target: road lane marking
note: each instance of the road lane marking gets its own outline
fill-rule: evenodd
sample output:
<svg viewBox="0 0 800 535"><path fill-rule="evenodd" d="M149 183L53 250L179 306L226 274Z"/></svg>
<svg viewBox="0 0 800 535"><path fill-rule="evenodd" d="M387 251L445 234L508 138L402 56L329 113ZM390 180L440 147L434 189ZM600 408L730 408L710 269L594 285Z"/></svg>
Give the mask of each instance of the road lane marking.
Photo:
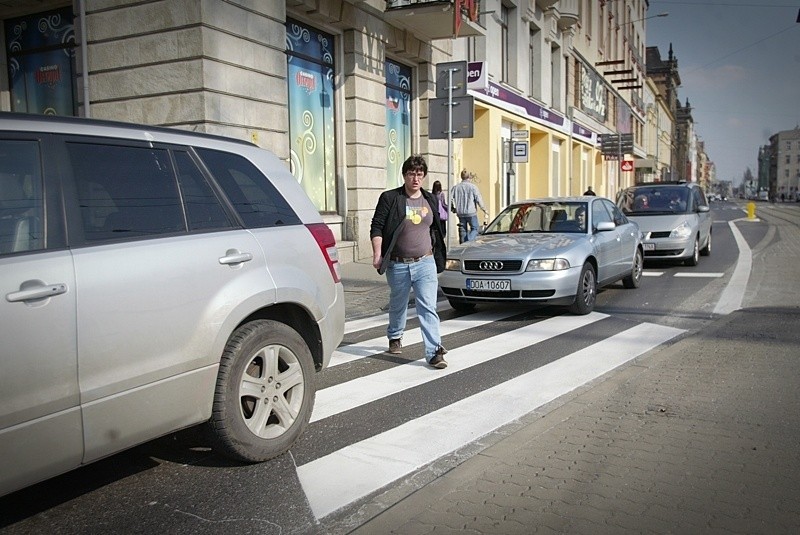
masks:
<svg viewBox="0 0 800 535"><path fill-rule="evenodd" d="M642 275L646 277L657 277L661 276L665 273L664 272L650 271L644 271L643 270Z"/></svg>
<svg viewBox="0 0 800 535"><path fill-rule="evenodd" d="M386 486L436 460L594 379L681 334L684 330L652 324L640 324L541 367L389 430L336 451L296 468L297 474L315 517L319 519Z"/></svg>
<svg viewBox="0 0 800 535"><path fill-rule="evenodd" d="M735 269L728 283L725 287L719 300L714 310L714 314L720 314L725 315L741 308L752 266L752 252L749 246L736 226L734 221L730 221L729 224L739 250L739 253Z"/></svg>
<svg viewBox="0 0 800 535"><path fill-rule="evenodd" d="M680 272L674 274L674 277L689 278L720 278L724 276L724 273L704 272Z"/></svg>

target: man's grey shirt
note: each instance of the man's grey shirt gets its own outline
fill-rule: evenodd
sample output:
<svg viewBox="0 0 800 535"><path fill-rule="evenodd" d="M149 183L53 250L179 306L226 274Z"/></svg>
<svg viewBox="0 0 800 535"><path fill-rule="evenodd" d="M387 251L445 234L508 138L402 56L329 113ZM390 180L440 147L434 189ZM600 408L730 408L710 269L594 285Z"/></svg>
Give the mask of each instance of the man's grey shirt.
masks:
<svg viewBox="0 0 800 535"><path fill-rule="evenodd" d="M451 197L451 206L455 209L457 216L468 216L477 215L477 208L479 205L484 212L485 209L479 189L472 183L468 180L463 180L452 188Z"/></svg>

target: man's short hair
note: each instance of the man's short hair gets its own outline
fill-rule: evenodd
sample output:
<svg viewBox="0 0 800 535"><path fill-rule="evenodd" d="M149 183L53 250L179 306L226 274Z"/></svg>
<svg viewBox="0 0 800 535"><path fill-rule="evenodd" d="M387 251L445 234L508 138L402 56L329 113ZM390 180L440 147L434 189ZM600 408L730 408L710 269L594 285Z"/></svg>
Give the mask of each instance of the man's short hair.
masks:
<svg viewBox="0 0 800 535"><path fill-rule="evenodd" d="M422 171L427 177L428 169L427 164L423 156L419 155L412 155L404 161L402 168L402 174L405 175L408 171L412 170L417 171Z"/></svg>
<svg viewBox="0 0 800 535"><path fill-rule="evenodd" d="M463 180L470 179L473 175L465 169L463 169L460 174L461 179Z"/></svg>

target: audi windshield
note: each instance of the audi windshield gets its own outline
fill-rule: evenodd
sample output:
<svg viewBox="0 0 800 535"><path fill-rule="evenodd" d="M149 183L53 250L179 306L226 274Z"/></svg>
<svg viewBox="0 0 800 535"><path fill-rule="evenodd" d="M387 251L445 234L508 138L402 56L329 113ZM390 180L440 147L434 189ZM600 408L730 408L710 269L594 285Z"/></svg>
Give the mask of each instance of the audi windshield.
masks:
<svg viewBox="0 0 800 535"><path fill-rule="evenodd" d="M583 202L568 202L560 201L544 202L539 201L535 202L519 203L507 207L489 224L484 233L485 234L526 233L586 233L587 203Z"/></svg>

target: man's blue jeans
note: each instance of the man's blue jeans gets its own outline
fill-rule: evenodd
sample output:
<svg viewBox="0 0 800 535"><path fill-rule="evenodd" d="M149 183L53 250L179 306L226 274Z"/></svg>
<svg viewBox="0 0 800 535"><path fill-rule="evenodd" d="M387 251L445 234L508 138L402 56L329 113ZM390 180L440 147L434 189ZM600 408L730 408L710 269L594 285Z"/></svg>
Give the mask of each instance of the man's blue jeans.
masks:
<svg viewBox="0 0 800 535"><path fill-rule="evenodd" d="M478 231L478 220L477 213L473 215L458 215L459 223L458 222L459 238L459 243L463 243L466 241L472 241L477 237Z"/></svg>
<svg viewBox="0 0 800 535"><path fill-rule="evenodd" d="M416 309L424 344L426 361L430 362L441 343L438 314L436 309L438 290L438 280L434 256L430 255L416 262L406 263L390 261L386 274L387 281L390 287L389 314L389 323L387 329L387 335L390 340L401 338L405 329L410 291L414 290Z"/></svg>

